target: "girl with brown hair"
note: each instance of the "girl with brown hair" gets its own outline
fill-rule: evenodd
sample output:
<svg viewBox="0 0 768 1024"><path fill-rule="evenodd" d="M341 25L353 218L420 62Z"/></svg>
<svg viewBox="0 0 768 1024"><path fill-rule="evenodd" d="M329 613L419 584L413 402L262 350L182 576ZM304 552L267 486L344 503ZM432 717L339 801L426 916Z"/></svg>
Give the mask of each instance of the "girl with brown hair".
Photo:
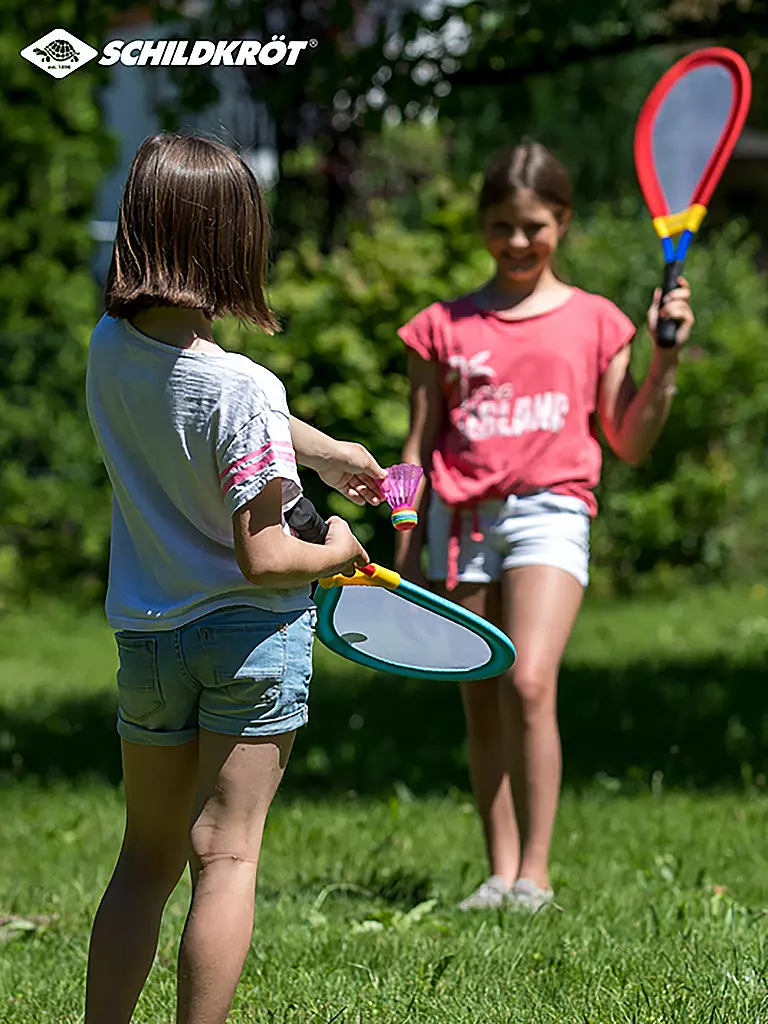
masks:
<svg viewBox="0 0 768 1024"><path fill-rule="evenodd" d="M144 141L134 158L123 194L103 316L91 338L87 376L88 412L114 491L107 615L118 645L118 731L121 737L126 805L125 833L118 861L94 921L89 956L85 1024L128 1024L155 956L162 911L188 862L194 893L178 956L178 1024L225 1022L252 937L255 879L265 819L288 759L297 729L307 721L314 620L310 581L369 561L345 521L332 516L324 545L307 544L290 534L285 518L301 495L297 460L354 501L378 503L383 470L363 447L333 440L290 416L282 383L262 366L215 344L211 321L230 314L270 332L277 328L263 293L269 228L262 193L248 166L224 145L196 136L159 135Z"/></svg>
<svg viewBox="0 0 768 1024"><path fill-rule="evenodd" d="M647 328L654 341L659 316L680 321L675 348L655 347L650 371L638 388L630 371L630 347L636 328L610 300L564 284L553 270L553 258L571 220L573 203L567 172L542 145L530 142L498 153L486 170L479 204L486 247L496 263L492 279L474 293L426 307L399 331L408 349L411 386L411 430L402 454L405 461L424 465L427 482L420 499L429 506L417 529L399 538L398 567L408 578L420 581L422 543L428 546L428 577L449 597L504 629L516 644L519 659L505 678L465 684L462 691L467 729L470 776L485 835L490 877L459 905L465 910L504 906L533 912L553 900L548 863L561 779L561 755L556 713L558 669L588 581L589 525L597 510L594 494L602 463L596 420L616 454L633 465L643 460L657 441L670 409L679 359L693 322L688 285L682 278L660 308L658 291L647 314Z"/></svg>

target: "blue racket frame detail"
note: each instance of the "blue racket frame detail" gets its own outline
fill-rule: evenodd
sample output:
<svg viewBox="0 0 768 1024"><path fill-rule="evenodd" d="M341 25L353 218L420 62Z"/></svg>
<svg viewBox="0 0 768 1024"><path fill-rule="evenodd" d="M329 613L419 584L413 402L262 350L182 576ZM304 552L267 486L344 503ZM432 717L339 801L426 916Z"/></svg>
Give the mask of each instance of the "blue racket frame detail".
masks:
<svg viewBox="0 0 768 1024"><path fill-rule="evenodd" d="M691 230L686 229L681 233L676 246L674 240L670 237L666 237L662 239L663 253L666 265L672 264L676 262L682 263L686 258L690 244L694 236Z"/></svg>
<svg viewBox="0 0 768 1024"><path fill-rule="evenodd" d="M457 624L470 628L489 644L492 656L485 664L474 669L454 670L429 670L399 666L371 656L359 650L339 636L333 625L333 615L345 587L319 588L315 596L317 607L317 636L325 646L341 656L369 668L403 677L437 681L473 681L493 677L509 669L515 663L516 651L510 639L500 630L485 620L452 602L401 579L397 587L389 592L407 599L425 609L441 615Z"/></svg>

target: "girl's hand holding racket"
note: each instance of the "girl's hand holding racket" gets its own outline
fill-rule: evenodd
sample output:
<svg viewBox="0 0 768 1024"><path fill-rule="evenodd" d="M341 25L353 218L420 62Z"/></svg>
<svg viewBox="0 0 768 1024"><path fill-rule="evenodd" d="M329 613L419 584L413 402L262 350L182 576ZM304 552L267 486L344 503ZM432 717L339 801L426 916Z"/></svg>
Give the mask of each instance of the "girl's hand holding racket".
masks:
<svg viewBox="0 0 768 1024"><path fill-rule="evenodd" d="M678 280L678 286L670 291L662 298L662 288L656 289L652 304L648 311L647 318L648 329L657 346L657 355L661 352L668 354L670 361L675 362L679 358L680 350L689 338L695 320L690 304L691 291L687 281L681 276ZM658 327L660 321L667 320L678 324L673 347L658 347Z"/></svg>
<svg viewBox="0 0 768 1024"><path fill-rule="evenodd" d="M367 553L354 535L348 523L339 517L331 516L327 521L328 530L324 542L324 548L335 553L338 549L338 562L328 570L328 575L342 574L348 576L354 576L356 567L361 567L369 564L370 560Z"/></svg>

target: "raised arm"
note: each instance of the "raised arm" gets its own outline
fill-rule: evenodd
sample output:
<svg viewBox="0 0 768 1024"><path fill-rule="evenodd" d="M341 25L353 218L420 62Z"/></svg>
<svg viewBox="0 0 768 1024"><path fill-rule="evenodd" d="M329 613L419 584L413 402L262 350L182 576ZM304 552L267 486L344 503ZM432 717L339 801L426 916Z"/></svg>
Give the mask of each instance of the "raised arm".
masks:
<svg viewBox="0 0 768 1024"><path fill-rule="evenodd" d="M600 381L598 397L598 414L608 442L616 454L631 465L638 465L646 458L658 440L668 417L673 397L676 392L675 381L683 345L688 339L693 322L693 316L689 305L690 291L685 281L681 279L681 286L668 294L661 316L680 321L675 348L667 349L655 345L651 366L641 386L637 387L630 370L630 346L625 346L612 360ZM648 315L648 328L654 340L659 316L658 309L659 294L657 293Z"/></svg>

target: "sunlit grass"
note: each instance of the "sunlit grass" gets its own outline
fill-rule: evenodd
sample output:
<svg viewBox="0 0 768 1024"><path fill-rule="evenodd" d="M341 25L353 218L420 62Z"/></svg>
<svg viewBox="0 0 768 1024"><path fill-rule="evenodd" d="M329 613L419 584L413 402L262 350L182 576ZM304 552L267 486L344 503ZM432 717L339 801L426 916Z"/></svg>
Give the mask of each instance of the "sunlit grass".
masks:
<svg viewBox="0 0 768 1024"><path fill-rule="evenodd" d="M613 1024L759 1024L768 1022L768 801L762 793L768 598L756 591L699 591L671 601L588 607L579 624L563 675L562 705L567 784L556 832L552 867L558 907L531 919L500 913L461 915L454 906L484 875L479 826L466 793L459 705L451 688L408 684L359 673L320 652L310 726L304 731L268 824L257 895L257 924L232 1022L465 1022L475 1024ZM99 613L81 614L53 604L6 616L0 628L0 1019L11 1024L68 1024L82 1020L82 989L90 921L114 862L123 824L112 689L115 660L110 634ZM175 955L190 890L185 879L170 900L155 966L135 1019L143 1024L173 1021ZM679 762L729 788L720 792L668 788L687 781ZM673 734L683 746L670 754Z"/></svg>

